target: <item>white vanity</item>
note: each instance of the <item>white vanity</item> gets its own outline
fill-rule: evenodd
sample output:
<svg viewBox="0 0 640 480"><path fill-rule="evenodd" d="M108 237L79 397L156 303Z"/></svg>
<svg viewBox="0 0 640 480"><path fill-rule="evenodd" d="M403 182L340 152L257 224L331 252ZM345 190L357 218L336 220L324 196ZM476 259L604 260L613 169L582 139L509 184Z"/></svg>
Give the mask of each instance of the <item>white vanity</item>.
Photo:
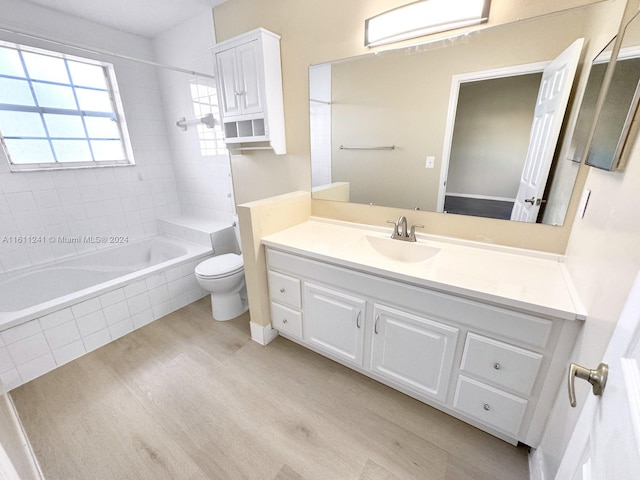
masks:
<svg viewBox="0 0 640 480"><path fill-rule="evenodd" d="M313 218L307 222L262 238L266 250L272 325L281 335L510 442L537 446L550 408L566 372L568 357L585 316L574 293L561 256L419 234L417 243L391 240L387 229Z"/></svg>

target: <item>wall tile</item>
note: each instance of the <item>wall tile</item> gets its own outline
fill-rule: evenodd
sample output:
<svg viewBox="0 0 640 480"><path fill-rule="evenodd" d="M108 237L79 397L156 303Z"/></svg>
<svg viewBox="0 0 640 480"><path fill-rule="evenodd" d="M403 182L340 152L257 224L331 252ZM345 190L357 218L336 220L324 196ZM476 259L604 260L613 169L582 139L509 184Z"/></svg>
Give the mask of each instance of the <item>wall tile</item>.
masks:
<svg viewBox="0 0 640 480"><path fill-rule="evenodd" d="M61 325L55 327L44 332L50 348L54 350L69 344L81 338L75 321L72 320Z"/></svg>
<svg viewBox="0 0 640 480"><path fill-rule="evenodd" d="M8 391L22 384L22 380L19 373L17 369L13 368L5 372L0 372L0 381L7 391Z"/></svg>
<svg viewBox="0 0 640 480"><path fill-rule="evenodd" d="M109 326L109 331L111 336L114 340L123 336L130 332L134 329L134 325L131 318L126 318L126 319L114 324Z"/></svg>
<svg viewBox="0 0 640 480"><path fill-rule="evenodd" d="M42 329L46 330L57 326L74 319L73 313L70 308L66 308L41 317L40 317L39 321Z"/></svg>
<svg viewBox="0 0 640 480"><path fill-rule="evenodd" d="M85 337L97 331L105 328L107 324L103 311L100 310L79 318L76 320L79 331L82 337Z"/></svg>
<svg viewBox="0 0 640 480"><path fill-rule="evenodd" d="M130 316L129 309L126 301L122 301L124 302L117 303L104 308L103 312L107 322L109 325L117 323L121 321Z"/></svg>
<svg viewBox="0 0 640 480"><path fill-rule="evenodd" d="M131 318L134 328L139 328L153 321L154 317L153 311L150 309L141 312L135 315Z"/></svg>
<svg viewBox="0 0 640 480"><path fill-rule="evenodd" d="M18 366L17 369L24 383L25 383L52 370L57 366L55 360L51 352L46 354L29 362Z"/></svg>
<svg viewBox="0 0 640 480"><path fill-rule="evenodd" d="M100 310L101 306L100 302L98 298L92 298L90 299L75 305L71 307L73 313L76 318L84 316L95 311Z"/></svg>
<svg viewBox="0 0 640 480"><path fill-rule="evenodd" d="M145 310L151 309L151 304L149 299L149 295L147 293L143 293L143 294L132 297L127 300L127 304L128 304L131 315L135 315Z"/></svg>
<svg viewBox="0 0 640 480"><path fill-rule="evenodd" d="M45 337L41 332L37 334L14 343L8 345L7 348L15 364L19 367L19 366L48 353L50 349Z"/></svg>
<svg viewBox="0 0 640 480"><path fill-rule="evenodd" d="M111 338L108 328L103 329L98 331L87 336L82 339L87 352L92 351L110 342Z"/></svg>
<svg viewBox="0 0 640 480"><path fill-rule="evenodd" d="M142 280L137 282L127 285L124 289L126 297L129 298L139 295L147 291L146 280Z"/></svg>
<svg viewBox="0 0 640 480"><path fill-rule="evenodd" d="M0 372L5 372L16 367L11 357L7 348L5 347L0 347Z"/></svg>
<svg viewBox="0 0 640 480"><path fill-rule="evenodd" d="M42 331L40 325L37 320L33 320L0 332L4 342L4 343L8 345L34 335Z"/></svg>
<svg viewBox="0 0 640 480"><path fill-rule="evenodd" d="M57 349L53 350L53 355L57 365L59 366L69 362L85 354L86 350L82 340L78 340L74 342Z"/></svg>
<svg viewBox="0 0 640 480"><path fill-rule="evenodd" d="M125 296L124 289L120 288L119 289L108 292L100 296L99 299L102 306L104 308L119 302L125 300Z"/></svg>

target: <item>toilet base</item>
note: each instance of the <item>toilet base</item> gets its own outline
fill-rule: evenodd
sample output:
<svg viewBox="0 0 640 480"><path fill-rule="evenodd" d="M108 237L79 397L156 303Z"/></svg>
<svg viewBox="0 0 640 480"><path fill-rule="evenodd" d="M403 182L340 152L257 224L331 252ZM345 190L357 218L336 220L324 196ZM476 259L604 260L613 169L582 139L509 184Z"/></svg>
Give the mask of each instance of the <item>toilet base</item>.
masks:
<svg viewBox="0 0 640 480"><path fill-rule="evenodd" d="M248 310L248 302L242 298L239 292L234 294L225 295L215 294L211 294L212 314L213 319L217 321L228 321L241 315Z"/></svg>

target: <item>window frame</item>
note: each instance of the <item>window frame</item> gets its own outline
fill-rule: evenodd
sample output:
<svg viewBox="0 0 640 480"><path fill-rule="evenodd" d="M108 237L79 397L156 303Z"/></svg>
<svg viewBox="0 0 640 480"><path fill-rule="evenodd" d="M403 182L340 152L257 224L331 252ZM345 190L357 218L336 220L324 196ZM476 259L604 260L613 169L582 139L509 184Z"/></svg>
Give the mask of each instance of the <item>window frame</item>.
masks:
<svg viewBox="0 0 640 480"><path fill-rule="evenodd" d="M23 105L3 104L0 110L9 111L39 113L45 127L45 136L34 138L48 141L55 162L29 163L14 163L2 132L0 130L0 147L4 152L11 172L42 170L51 170L97 168L119 166L134 166L135 162L123 106L113 64L92 59L0 40L0 47L10 48L18 51L25 71L25 77L17 77L0 72L0 78L20 80L26 80L34 98L35 106ZM106 89L75 85L69 76L69 83L64 83L46 80L32 79L27 71L21 52L33 53L61 59L65 62L65 66L69 72L68 61L101 67L104 74ZM104 112L84 110L78 109L69 109L39 106L33 88L33 83L48 85L70 87L77 102L76 89L89 90L104 92L108 94L113 112ZM84 118L108 118L115 121L120 136L119 140L121 144L125 158L116 160L96 160L91 145L92 141L114 140L115 139L90 137L85 125ZM45 114L76 116L83 118L83 127L85 132L85 137L52 137L47 130L44 118ZM52 143L56 140L85 140L89 145L92 159L85 161L58 161ZM24 138L7 136L6 139Z"/></svg>

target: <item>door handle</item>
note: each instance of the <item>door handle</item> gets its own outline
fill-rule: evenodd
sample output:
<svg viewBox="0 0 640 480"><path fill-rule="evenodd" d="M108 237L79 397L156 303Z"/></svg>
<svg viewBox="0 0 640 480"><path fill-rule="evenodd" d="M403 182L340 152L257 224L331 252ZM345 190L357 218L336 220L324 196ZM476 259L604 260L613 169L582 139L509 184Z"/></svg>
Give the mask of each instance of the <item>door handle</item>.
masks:
<svg viewBox="0 0 640 480"><path fill-rule="evenodd" d="M593 395L599 396L603 394L606 385L608 374L608 364L600 363L596 370L591 370L576 364L572 363L570 365L568 381L568 390L570 403L571 407L575 407L577 403L575 393L575 377L588 381L592 386Z"/></svg>
<svg viewBox="0 0 640 480"><path fill-rule="evenodd" d="M361 316L361 312L362 311L358 310L356 321L356 324L357 328L361 328L361 324L360 320Z"/></svg>
<svg viewBox="0 0 640 480"><path fill-rule="evenodd" d="M534 205L536 198L535 200L535 196L534 196L529 199L525 199L524 202L527 203L531 203L529 204Z"/></svg>

